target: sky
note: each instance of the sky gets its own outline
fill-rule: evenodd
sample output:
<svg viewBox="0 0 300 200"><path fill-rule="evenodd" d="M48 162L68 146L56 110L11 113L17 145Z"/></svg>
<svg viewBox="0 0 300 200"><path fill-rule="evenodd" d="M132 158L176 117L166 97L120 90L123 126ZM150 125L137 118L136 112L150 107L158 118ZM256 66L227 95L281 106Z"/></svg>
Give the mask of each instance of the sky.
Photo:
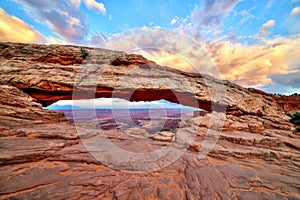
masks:
<svg viewBox="0 0 300 200"><path fill-rule="evenodd" d="M129 0L125 1L99 0L0 0L0 41L53 44L70 44L109 48L142 54L146 57L160 64L186 71L206 73L222 79L228 80L246 87L254 87L270 93L278 93L285 94L300 93L300 0L180 0Z"/></svg>
<svg viewBox="0 0 300 200"><path fill-rule="evenodd" d="M174 103L164 100L160 100L148 102L141 101L135 102L130 102L126 100L117 98L97 98L99 99L79 100L62 100L55 103L47 107L47 109L52 110L67 110L71 108L76 110L77 109L91 109L89 108L96 109L142 109L178 109L193 110L197 110L197 108L190 107L188 106L184 106L180 104Z"/></svg>

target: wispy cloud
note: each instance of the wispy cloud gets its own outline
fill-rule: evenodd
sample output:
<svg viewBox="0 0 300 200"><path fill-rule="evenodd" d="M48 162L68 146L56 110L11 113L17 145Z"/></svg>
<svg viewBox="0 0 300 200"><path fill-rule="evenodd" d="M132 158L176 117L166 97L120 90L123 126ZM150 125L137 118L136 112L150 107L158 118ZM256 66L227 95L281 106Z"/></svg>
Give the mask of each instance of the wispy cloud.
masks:
<svg viewBox="0 0 300 200"><path fill-rule="evenodd" d="M90 32L90 28L88 25L85 14L78 10L78 8L83 1L87 7L94 10L101 11L104 15L106 12L106 8L105 10L104 4L96 2L95 0L67 0L56 1L50 0L42 0L44 1L36 0L25 1L18 0L14 0L23 5L24 10L31 15L33 15L38 22L44 23L49 26L53 33L61 38L67 43L80 44L84 44L88 43L88 35L93 35Z"/></svg>
<svg viewBox="0 0 300 200"><path fill-rule="evenodd" d="M106 9L103 3L99 3L95 0L84 0L84 1L88 8L89 8L101 11L103 14L106 14Z"/></svg>
<svg viewBox="0 0 300 200"><path fill-rule="evenodd" d="M275 24L276 23L275 20L270 20L268 21L262 25L258 34L260 36L266 36L268 35L270 30Z"/></svg>
<svg viewBox="0 0 300 200"><path fill-rule="evenodd" d="M88 33L88 28L84 18L84 15L82 14L68 2L64 0L60 1L46 0L41 1L37 0L24 1L18 0L14 0L22 4L26 12L33 15L38 22L45 23L53 30L54 34L58 35L59 37L64 39L66 42L79 44L85 41L85 38Z"/></svg>
<svg viewBox="0 0 300 200"><path fill-rule="evenodd" d="M249 45L237 42L219 40L198 42L187 36L179 34L175 32L156 29L143 28L142 30L137 30L124 34L117 34L114 39L109 40L105 45L106 48L118 47L118 49L124 50L129 52L140 53L146 57L160 64L186 71L191 71L209 74L214 76L233 81L244 86L259 86L272 83L273 80L270 75L275 74L288 74L298 72L294 66L299 62L300 48L300 34L291 38L283 37L279 37L275 39L266 39L262 43Z"/></svg>
<svg viewBox="0 0 300 200"><path fill-rule="evenodd" d="M225 1L211 0L205 0L203 1L204 5L204 9L199 7L194 10L192 14L193 19L197 22L198 22L198 26L204 26L215 27L220 25L222 21L239 1L240 0L229 0Z"/></svg>
<svg viewBox="0 0 300 200"><path fill-rule="evenodd" d="M178 22L179 18L178 16L177 16L173 18L170 23L172 26L176 24Z"/></svg>
<svg viewBox="0 0 300 200"><path fill-rule="evenodd" d="M300 12L300 7L297 7L293 8L291 12L291 16L295 16L299 14Z"/></svg>
<svg viewBox="0 0 300 200"><path fill-rule="evenodd" d="M76 9L78 9L80 5L82 0L70 0L71 4L73 4L74 5Z"/></svg>
<svg viewBox="0 0 300 200"><path fill-rule="evenodd" d="M100 32L96 32L93 34L92 35L90 41L86 44L89 46L94 47L98 47L102 46L103 42L105 42L107 40L107 36L105 36L102 32L98 31Z"/></svg>
<svg viewBox="0 0 300 200"><path fill-rule="evenodd" d="M116 34L111 38L104 43L102 47L119 50L126 51L126 52L143 54L145 56L149 59L154 61L162 65L169 66L180 70L198 72L200 68L201 73L205 73L210 74L217 76L217 72L214 64L211 58L206 55L200 43L197 42L190 37L176 32L163 29L159 28L151 28L143 27L143 28L135 30L120 34Z"/></svg>
<svg viewBox="0 0 300 200"><path fill-rule="evenodd" d="M221 42L211 42L207 44L207 49L211 54L215 61L217 66L221 73L222 78L230 80L243 85L244 86L257 86L273 82L269 75L274 74L286 74L296 72L291 66L298 61L298 55L300 55L300 37L299 35L292 38L281 38L266 40L264 44L259 44L247 45L239 43Z"/></svg>
<svg viewBox="0 0 300 200"><path fill-rule="evenodd" d="M285 74L271 74L269 77L274 81L280 84L285 85L298 85L299 88L300 86L300 71L297 72L296 72Z"/></svg>
<svg viewBox="0 0 300 200"><path fill-rule="evenodd" d="M46 41L46 38L40 33L20 19L14 16L7 14L4 10L0 8L0 41L22 42L29 43L42 43Z"/></svg>
<svg viewBox="0 0 300 200"><path fill-rule="evenodd" d="M92 9L96 11L100 11L104 16L106 13L106 9L103 3L100 3L95 0L70 0L70 2L77 10L81 4L82 3L83 3L90 9Z"/></svg>
<svg viewBox="0 0 300 200"><path fill-rule="evenodd" d="M203 34L203 29L209 29L209 32L214 31L219 28L222 24L222 23L225 18L232 10L239 1L240 0L229 0L225 1L211 0L205 0L201 2L203 2L204 6L198 7L196 7L188 18L192 19L191 20L191 27L189 28L193 35L197 37L201 37Z"/></svg>

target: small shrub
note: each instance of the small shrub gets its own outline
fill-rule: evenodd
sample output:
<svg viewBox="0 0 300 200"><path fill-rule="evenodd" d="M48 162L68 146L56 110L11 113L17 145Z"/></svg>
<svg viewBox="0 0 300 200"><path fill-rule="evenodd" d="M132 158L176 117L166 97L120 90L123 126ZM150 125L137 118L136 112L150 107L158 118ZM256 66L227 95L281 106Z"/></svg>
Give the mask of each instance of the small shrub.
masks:
<svg viewBox="0 0 300 200"><path fill-rule="evenodd" d="M295 114L287 113L285 114L290 117L291 117L290 122L297 125L300 125L300 112L296 112Z"/></svg>
<svg viewBox="0 0 300 200"><path fill-rule="evenodd" d="M81 49L82 55L80 56L84 59L86 59L89 55L88 51L82 48Z"/></svg>
<svg viewBox="0 0 300 200"><path fill-rule="evenodd" d="M293 119L294 115L289 112L287 112L286 115Z"/></svg>

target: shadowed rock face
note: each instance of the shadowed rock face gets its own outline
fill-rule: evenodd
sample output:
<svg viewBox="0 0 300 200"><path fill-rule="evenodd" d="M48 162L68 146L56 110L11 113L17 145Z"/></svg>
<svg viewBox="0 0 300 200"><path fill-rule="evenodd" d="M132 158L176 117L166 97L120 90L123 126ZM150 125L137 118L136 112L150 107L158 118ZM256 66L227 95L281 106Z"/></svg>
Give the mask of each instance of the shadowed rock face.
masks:
<svg viewBox="0 0 300 200"><path fill-rule="evenodd" d="M78 127L68 122L61 113L43 110L41 103L48 105L60 99L72 99L72 92L78 92L77 99L95 96L116 96L134 100L149 100L161 98L183 102L188 105L195 105L193 100L183 98L194 98L201 106L209 110L211 106L207 96L207 83L219 84L223 83L210 77L186 73L159 66L139 56L128 56L122 52L66 46L45 46L7 43L2 45L1 50L0 75L1 79L0 94L0 199L215 199L299 199L300 173L299 133L292 131L293 125L287 120L281 117L282 111L272 99L266 99L258 94L254 94L236 85L225 82L227 108L232 112L223 117L224 121L216 119L212 121L213 115L222 115L222 113L208 113L182 121L174 132L162 131L149 136L146 130L137 128L124 130L113 129L105 132L87 123ZM104 154L108 151L104 138L128 153L152 152L171 145L174 152L168 152L171 156L180 151L182 155L164 167L158 168L168 162L168 156L160 157L155 154L147 159L137 159L137 155L127 160L123 151L116 161L114 156L106 156L103 160L95 159L95 153ZM198 157L210 142L216 140L206 157ZM50 62L39 58L46 52L52 52ZM158 167L157 171L137 171L146 167ZM110 65L116 58L121 65ZM83 58L82 65L74 60ZM184 83L184 78L188 79L189 87ZM64 52L65 57L59 57L60 52ZM77 79L82 80L81 84L77 84ZM95 81L92 76L101 78ZM93 144L88 149L86 144ZM192 94L193 89L199 91ZM96 83L96 87L90 83Z"/></svg>
<svg viewBox="0 0 300 200"><path fill-rule="evenodd" d="M82 98L117 97L126 99L132 101L147 101L163 99L182 104L195 107L200 107L207 110L222 110L226 108L228 113L238 115L249 114L253 115L278 116L284 117L283 111L273 98L268 99L259 94L254 93L230 82L217 80L210 76L183 72L173 69L160 66L150 61L139 55L127 54L120 52L106 50L72 46L14 44L12 43L0 43L0 58L1 62L0 75L0 83L14 86L22 90L37 100L45 106L62 99Z"/></svg>

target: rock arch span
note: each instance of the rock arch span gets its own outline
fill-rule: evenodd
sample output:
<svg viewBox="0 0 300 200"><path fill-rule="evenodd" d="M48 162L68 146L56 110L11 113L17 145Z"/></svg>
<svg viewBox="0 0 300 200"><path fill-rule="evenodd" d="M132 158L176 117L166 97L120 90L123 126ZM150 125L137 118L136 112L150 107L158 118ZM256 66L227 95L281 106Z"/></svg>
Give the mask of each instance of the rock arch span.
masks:
<svg viewBox="0 0 300 200"><path fill-rule="evenodd" d="M167 67L161 66L139 55L129 54L122 52L94 48L71 46L26 44L6 43L0 43L0 58L1 62L0 73L1 84L15 86L34 98L45 106L50 105L59 100L111 97L121 98L132 101L147 101L163 99L173 102L189 106L202 108L209 111L214 110L222 110L226 108L227 113L238 115L249 114L254 115L277 116L284 116L283 110L278 105L274 99L265 97L259 94L250 92L249 90L228 81L222 81L214 78L208 75L183 72Z"/></svg>

